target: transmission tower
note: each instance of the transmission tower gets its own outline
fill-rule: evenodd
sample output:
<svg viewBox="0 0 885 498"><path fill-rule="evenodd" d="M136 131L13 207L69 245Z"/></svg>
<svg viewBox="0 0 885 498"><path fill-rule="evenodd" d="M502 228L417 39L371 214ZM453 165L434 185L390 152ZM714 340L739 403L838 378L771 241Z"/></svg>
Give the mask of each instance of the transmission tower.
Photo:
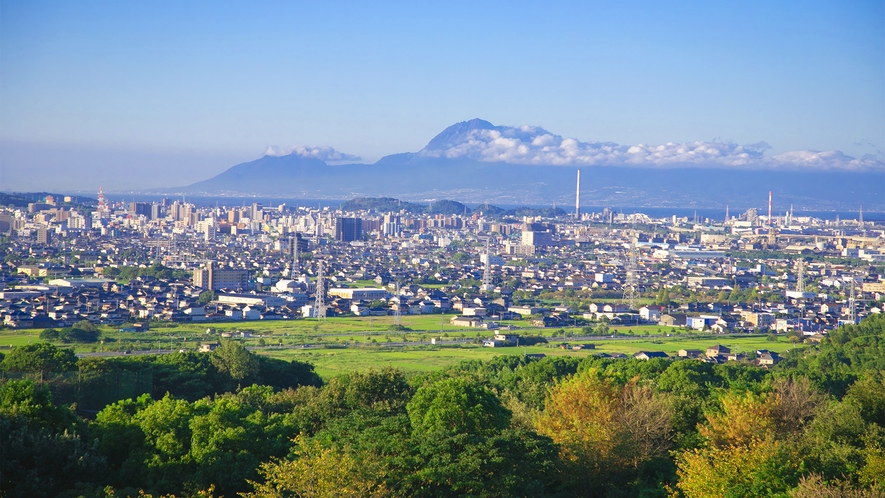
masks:
<svg viewBox="0 0 885 498"><path fill-rule="evenodd" d="M491 269L490 238L487 238L486 243L486 252L485 250L486 259L482 281L482 291L490 291L493 289L491 281L492 280L491 273Z"/></svg>
<svg viewBox="0 0 885 498"><path fill-rule="evenodd" d="M399 281L396 282L395 291L396 295L395 296L397 301L396 304L394 318L394 325L399 326L401 325L401 302L400 285Z"/></svg>
<svg viewBox="0 0 885 498"><path fill-rule="evenodd" d="M800 258L798 262L797 277L797 285L796 290L803 293L805 292L804 264L804 261Z"/></svg>
<svg viewBox="0 0 885 498"><path fill-rule="evenodd" d="M322 260L318 260L318 265L315 295L315 315L318 320L325 321L326 315L326 308L324 302L324 295L323 264Z"/></svg>
<svg viewBox="0 0 885 498"><path fill-rule="evenodd" d="M635 307L636 295L638 290L637 271L636 234L631 234L631 242L626 265L626 276L625 283L623 287L623 302L627 303L632 311Z"/></svg>

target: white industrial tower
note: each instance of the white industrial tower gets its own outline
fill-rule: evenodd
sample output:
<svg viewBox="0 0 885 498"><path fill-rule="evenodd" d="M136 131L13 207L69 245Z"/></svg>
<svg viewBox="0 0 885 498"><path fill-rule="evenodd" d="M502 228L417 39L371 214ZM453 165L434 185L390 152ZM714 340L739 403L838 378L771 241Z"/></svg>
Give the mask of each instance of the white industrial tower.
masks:
<svg viewBox="0 0 885 498"><path fill-rule="evenodd" d="M768 205L768 213L767 224L767 228L770 232L771 228L772 206L772 191L769 192Z"/></svg>
<svg viewBox="0 0 885 498"><path fill-rule="evenodd" d="M579 168L577 171L576 201L575 218L580 221L580 180L581 172Z"/></svg>
<svg viewBox="0 0 885 498"><path fill-rule="evenodd" d="M324 321L326 317L326 308L324 302L324 292L325 294L323 275L323 264L322 260L317 260L317 276L315 294L315 315L318 320Z"/></svg>

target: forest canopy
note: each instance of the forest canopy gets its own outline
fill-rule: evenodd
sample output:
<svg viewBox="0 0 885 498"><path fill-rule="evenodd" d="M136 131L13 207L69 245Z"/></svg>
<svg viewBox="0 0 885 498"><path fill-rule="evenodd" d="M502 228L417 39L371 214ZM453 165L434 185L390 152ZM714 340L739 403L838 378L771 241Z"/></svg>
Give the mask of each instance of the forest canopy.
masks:
<svg viewBox="0 0 885 498"><path fill-rule="evenodd" d="M84 374L152 369L153 389L139 396L113 400L92 416L83 416L76 407L55 402L51 390L32 380L6 380L0 387L1 487L8 496L164 496L336 496L526 496L687 497L734 496L771 497L885 496L885 317L875 316L832 332L819 346L795 351L770 370L742 362L716 364L695 360L625 360L567 357L536 359L515 355L465 363L414 378L392 368L343 374L323 384L309 365L257 356L235 343L227 343L210 354L180 353L153 357L79 360L47 344L15 349L2 362L3 369L34 372L65 367Z"/></svg>

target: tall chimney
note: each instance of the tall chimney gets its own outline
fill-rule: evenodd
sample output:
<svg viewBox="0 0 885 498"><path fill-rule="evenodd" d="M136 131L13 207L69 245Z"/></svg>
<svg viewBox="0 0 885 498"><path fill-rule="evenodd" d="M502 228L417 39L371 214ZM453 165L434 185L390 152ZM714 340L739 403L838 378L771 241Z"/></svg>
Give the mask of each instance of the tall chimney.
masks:
<svg viewBox="0 0 885 498"><path fill-rule="evenodd" d="M768 207L768 222L767 220L769 232L771 228L772 206L772 191L769 192Z"/></svg>
<svg viewBox="0 0 885 498"><path fill-rule="evenodd" d="M575 213L576 219L580 220L580 176L581 172L579 168L577 171L577 175L576 198L576 209Z"/></svg>

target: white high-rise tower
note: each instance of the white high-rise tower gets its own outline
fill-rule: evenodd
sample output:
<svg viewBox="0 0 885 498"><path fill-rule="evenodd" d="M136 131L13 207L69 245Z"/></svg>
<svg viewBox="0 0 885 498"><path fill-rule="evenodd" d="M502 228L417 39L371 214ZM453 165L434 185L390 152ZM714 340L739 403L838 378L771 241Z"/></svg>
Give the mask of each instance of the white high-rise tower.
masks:
<svg viewBox="0 0 885 498"><path fill-rule="evenodd" d="M577 171L576 200L576 204L575 215L576 219L580 220L580 180L581 172L579 168Z"/></svg>

